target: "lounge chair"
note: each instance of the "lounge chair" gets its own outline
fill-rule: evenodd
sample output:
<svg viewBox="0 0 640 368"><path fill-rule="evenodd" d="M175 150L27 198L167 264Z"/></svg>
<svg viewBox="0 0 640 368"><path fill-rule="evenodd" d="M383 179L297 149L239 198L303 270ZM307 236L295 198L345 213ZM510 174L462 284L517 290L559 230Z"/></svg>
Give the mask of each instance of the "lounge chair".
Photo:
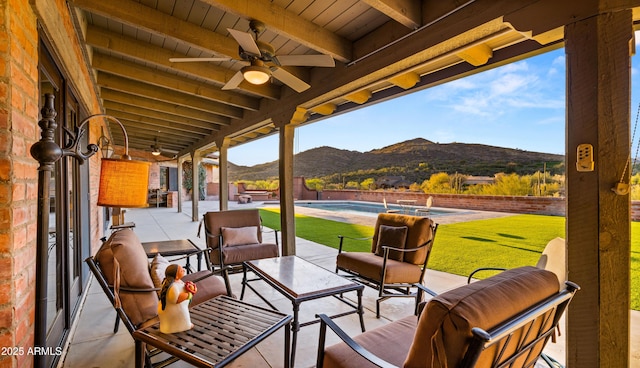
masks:
<svg viewBox="0 0 640 368"><path fill-rule="evenodd" d="M416 306L422 291L415 285L423 283L424 276L438 225L428 218L408 215L383 213L378 215L371 246L370 252L343 252L344 239L354 239L339 235L340 242L336 264L336 273L345 272L347 276L379 291L376 303L376 316L380 318L380 303L391 297L411 297L416 298Z"/></svg>
<svg viewBox="0 0 640 368"><path fill-rule="evenodd" d="M416 207L415 210L415 216L429 214L433 203L433 197L429 196L426 201L425 206Z"/></svg>
<svg viewBox="0 0 640 368"><path fill-rule="evenodd" d="M275 233L275 243L263 242L262 235L264 231L258 208L245 210L235 210L208 212L202 217L206 236L206 243L211 252L210 259L212 267L231 267L232 272L243 271L242 289L240 299L242 299L248 282L257 281L257 278L248 279L246 269L241 265L246 261L277 257L279 256L278 230L267 230ZM200 228L197 235L200 236Z"/></svg>
<svg viewBox="0 0 640 368"><path fill-rule="evenodd" d="M558 279L552 272L529 266L506 271L495 276L448 291L433 298L423 306L419 317L409 316L351 338L330 319L321 314L317 368L354 367L364 368L373 367L437 368L498 367L534 367L548 341L554 333L558 322L579 287L571 282L566 282L566 288L558 291ZM325 348L326 326L334 331L343 342Z"/></svg>
<svg viewBox="0 0 640 368"><path fill-rule="evenodd" d="M159 288L155 287L150 271L150 267L147 256L136 234L130 229L122 229L112 233L110 237L102 245L95 256L88 257L85 261L105 294L115 309L118 318L122 320L128 331L132 334L138 329L158 322L157 313ZM227 269L221 269L216 271L206 270L196 272L184 276L183 281L192 281L197 285L198 291L193 297L191 307L211 298L221 295L232 296ZM170 357L156 363L162 367L178 359L174 357ZM161 352L153 350L146 355L152 357ZM152 367L151 358L146 365ZM113 332L117 331L118 319Z"/></svg>
<svg viewBox="0 0 640 368"><path fill-rule="evenodd" d="M402 212L398 209L393 209L389 208L388 204L387 203L386 198L383 198L383 203L386 213L398 213Z"/></svg>
<svg viewBox="0 0 640 368"><path fill-rule="evenodd" d="M564 238L557 237L548 242L543 251L536 265L537 268L543 269L552 272L557 276L559 283L559 289L562 289L567 279L566 264L566 246ZM503 271L507 270L506 268L496 267L483 267L474 270L468 277L467 283L471 283L477 273L487 271ZM554 368L558 368L562 366L557 360L550 356L543 353L540 358L545 361L548 366Z"/></svg>
<svg viewBox="0 0 640 368"><path fill-rule="evenodd" d="M566 264L566 248L565 239L557 237L548 242L543 251L536 265L536 267L553 272L558 277L559 283L559 288L563 287L564 283L567 279ZM485 271L505 271L507 268L495 267L482 267L476 269L468 276L467 283L471 282L477 273Z"/></svg>

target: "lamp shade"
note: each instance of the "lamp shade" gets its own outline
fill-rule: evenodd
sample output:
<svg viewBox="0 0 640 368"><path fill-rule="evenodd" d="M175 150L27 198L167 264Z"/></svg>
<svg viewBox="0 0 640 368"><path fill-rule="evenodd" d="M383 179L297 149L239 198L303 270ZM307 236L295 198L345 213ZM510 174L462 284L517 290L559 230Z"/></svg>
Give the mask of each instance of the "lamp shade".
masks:
<svg viewBox="0 0 640 368"><path fill-rule="evenodd" d="M139 161L115 159L104 159L103 157L101 168L98 201L98 206L131 208L140 207L147 207L147 200L150 163Z"/></svg>

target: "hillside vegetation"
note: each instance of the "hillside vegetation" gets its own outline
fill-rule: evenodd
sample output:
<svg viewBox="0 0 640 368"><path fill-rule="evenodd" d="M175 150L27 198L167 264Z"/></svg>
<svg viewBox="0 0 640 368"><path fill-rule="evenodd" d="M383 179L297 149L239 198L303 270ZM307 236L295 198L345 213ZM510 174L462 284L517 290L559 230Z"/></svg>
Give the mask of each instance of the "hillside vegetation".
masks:
<svg viewBox="0 0 640 368"><path fill-rule="evenodd" d="M532 174L545 170L549 175L564 174L564 156L477 144L452 143L446 144L435 143L422 138L410 140L367 152L344 150L325 146L302 152L296 155L294 161L294 175L309 178L318 178L328 183L343 183L351 181L361 181L368 177L393 176L403 176L408 182L421 183L435 173L443 173L482 176L492 176L497 173L514 173L520 175ZM229 178L234 181L245 180L250 181L276 179L278 175L278 160L249 167L229 164Z"/></svg>

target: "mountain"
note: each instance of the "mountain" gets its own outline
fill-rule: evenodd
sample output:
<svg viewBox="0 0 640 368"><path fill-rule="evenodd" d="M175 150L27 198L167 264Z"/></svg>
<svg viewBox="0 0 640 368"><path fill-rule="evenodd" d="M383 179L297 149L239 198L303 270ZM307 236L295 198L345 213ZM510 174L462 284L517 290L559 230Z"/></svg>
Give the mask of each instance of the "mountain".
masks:
<svg viewBox="0 0 640 368"><path fill-rule="evenodd" d="M331 182L347 180L362 180L368 177L376 177L390 175L399 175L410 181L420 183L436 172L458 173L466 175L492 175L502 172L524 174L531 174L537 171L542 171L546 163L546 171L556 175L564 173L564 156L477 144L454 143L444 144L435 143L422 138L417 138L366 152L345 150L324 146L305 151L295 155L294 162L294 175L309 178L322 178ZM231 180L261 180L278 178L278 160L249 167L229 164L229 176Z"/></svg>

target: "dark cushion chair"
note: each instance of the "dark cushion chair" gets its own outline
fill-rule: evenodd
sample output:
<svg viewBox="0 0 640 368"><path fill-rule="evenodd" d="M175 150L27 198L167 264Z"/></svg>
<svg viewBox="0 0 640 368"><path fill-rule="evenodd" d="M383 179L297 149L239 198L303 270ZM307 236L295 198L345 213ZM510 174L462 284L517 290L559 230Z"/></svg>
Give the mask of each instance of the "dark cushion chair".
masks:
<svg viewBox="0 0 640 368"><path fill-rule="evenodd" d="M579 287L568 281L565 289L558 291L558 278L551 272L533 267L527 266L509 270L490 278L457 288L432 298L423 309L419 317L409 316L350 339L330 318L320 314L321 322L317 367L403 367L407 368L480 367L533 367L540 356L544 347L554 332L560 318ZM326 326L334 330L344 342L325 348Z"/></svg>
<svg viewBox="0 0 640 368"><path fill-rule="evenodd" d="M336 272L346 272L351 277L366 285L378 289L378 298L376 302L376 316L380 317L380 303L388 298L399 296L416 298L416 306L419 300L417 284L422 284L437 229L437 225L431 219L423 217L398 214L383 213L378 215L372 240L370 252L343 252L344 239L350 239L340 235L339 253L336 262Z"/></svg>
<svg viewBox="0 0 640 368"><path fill-rule="evenodd" d="M262 238L263 228L258 209L249 209L245 210L236 210L208 212L204 215L203 220L206 237L206 243L211 252L210 259L213 264L219 266L232 266L241 264L245 261L266 258L277 257L279 253L278 239L276 231L275 243L263 243Z"/></svg>
<svg viewBox="0 0 640 368"><path fill-rule="evenodd" d="M258 279L248 279L246 269L241 267L243 262L248 261L275 257L279 256L278 234L276 230L269 230L275 233L275 243L263 242L262 235L264 231L258 209L247 209L243 210L232 210L212 212L206 212L200 225L204 224L207 246L211 252L209 258L212 266L231 267L231 271L244 271L242 283L241 299L243 299L247 283ZM200 236L200 228L197 235Z"/></svg>

